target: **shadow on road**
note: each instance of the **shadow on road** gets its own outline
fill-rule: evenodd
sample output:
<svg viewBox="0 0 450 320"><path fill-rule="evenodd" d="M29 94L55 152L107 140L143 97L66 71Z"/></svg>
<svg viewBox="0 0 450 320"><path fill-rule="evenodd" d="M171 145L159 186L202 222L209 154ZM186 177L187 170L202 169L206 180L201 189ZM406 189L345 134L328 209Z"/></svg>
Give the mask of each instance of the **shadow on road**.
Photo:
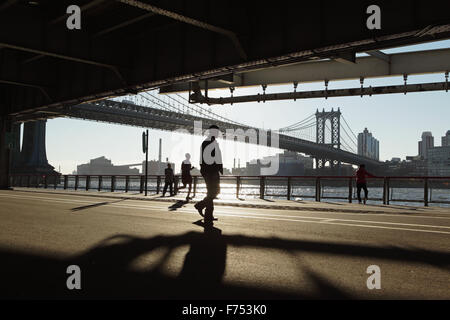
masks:
<svg viewBox="0 0 450 320"><path fill-rule="evenodd" d="M410 248L382 247L272 238L253 237L237 235L223 235L221 230L211 225L204 225L201 220L195 223L203 228L203 232L189 232L178 235L170 235L142 238L125 235L117 235L106 239L82 254L68 258L49 257L42 254L33 254L0 249L0 274L5 275L2 280L0 294L0 298L61 298L65 299L88 298L137 298L160 299L346 299L355 298L348 292L336 287L325 277L310 269L303 270L318 290L314 293L301 290L296 293L241 284L223 284L223 279L227 263L227 250L228 246L267 249L275 249L287 252L305 253L307 252L331 254L339 256L352 256L377 258L389 260L428 264L448 270L450 263L450 253ZM189 248L184 260L182 268L178 275L169 275L165 271L165 264L174 250L185 246ZM82 289L71 291L66 288L67 270L68 265L78 265L82 272ZM145 254L162 249L165 253L161 258L154 258L152 266L138 270L131 268L133 261ZM248 270L250 280L252 270Z"/></svg>
<svg viewBox="0 0 450 320"><path fill-rule="evenodd" d="M175 211L180 208L181 208L185 205L188 204L188 201L182 200L178 200L176 203L168 207L169 211Z"/></svg>
<svg viewBox="0 0 450 320"><path fill-rule="evenodd" d="M71 209L72 212L80 211L88 209L102 206L110 204L112 204L120 202L125 201L125 199L119 199L121 200L114 201L110 201L93 204L77 207Z"/></svg>

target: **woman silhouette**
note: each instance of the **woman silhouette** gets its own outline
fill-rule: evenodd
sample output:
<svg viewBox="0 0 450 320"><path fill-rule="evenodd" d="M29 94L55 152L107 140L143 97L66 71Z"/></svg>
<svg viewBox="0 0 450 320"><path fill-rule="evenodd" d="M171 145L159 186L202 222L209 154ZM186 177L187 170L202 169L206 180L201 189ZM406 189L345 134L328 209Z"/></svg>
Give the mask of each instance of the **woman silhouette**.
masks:
<svg viewBox="0 0 450 320"><path fill-rule="evenodd" d="M181 168L182 182L183 186L178 189L181 189L186 188L186 185L189 185L188 192L186 199L187 202L191 199L190 196L192 185L192 177L190 171L195 168L191 165L190 159L191 155L188 153L185 154L186 159L182 162Z"/></svg>

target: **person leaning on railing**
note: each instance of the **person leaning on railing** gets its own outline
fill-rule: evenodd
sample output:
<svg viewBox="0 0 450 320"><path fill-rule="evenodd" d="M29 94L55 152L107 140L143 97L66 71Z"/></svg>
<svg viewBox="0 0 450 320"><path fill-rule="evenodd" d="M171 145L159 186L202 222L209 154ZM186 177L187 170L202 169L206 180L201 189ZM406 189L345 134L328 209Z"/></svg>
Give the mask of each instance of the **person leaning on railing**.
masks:
<svg viewBox="0 0 450 320"><path fill-rule="evenodd" d="M373 175L366 171L364 163L359 166L358 172L357 170L356 174L357 190L357 195L359 203L361 204L362 200L361 199L361 190L364 190L365 195L364 200L365 205L368 198L367 180L366 179L367 177L371 178L375 178L377 177Z"/></svg>

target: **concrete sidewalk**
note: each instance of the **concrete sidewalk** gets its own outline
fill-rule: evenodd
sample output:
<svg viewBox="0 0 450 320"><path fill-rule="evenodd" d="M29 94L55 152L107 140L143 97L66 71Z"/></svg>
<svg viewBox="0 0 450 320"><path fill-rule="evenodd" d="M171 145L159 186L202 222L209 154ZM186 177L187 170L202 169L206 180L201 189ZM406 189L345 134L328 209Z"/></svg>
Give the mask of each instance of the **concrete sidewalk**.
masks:
<svg viewBox="0 0 450 320"><path fill-rule="evenodd" d="M377 214L406 214L410 215L417 214L450 215L450 208L436 207L423 207L415 206L393 205L371 204L363 205L356 203L326 201L322 202L308 201L268 199L221 199L219 195L219 199L214 200L215 205L248 208L255 208L281 210L291 210L310 211L333 212L366 213ZM185 201L185 196L164 197L154 194L146 196L137 192L131 192L127 193L123 192L93 191L87 191L81 190L77 191L71 190L32 188L21 188L15 187L14 191L35 193L48 194L56 194L95 197L130 200L155 201L173 203ZM194 204L203 198L198 197L189 202Z"/></svg>

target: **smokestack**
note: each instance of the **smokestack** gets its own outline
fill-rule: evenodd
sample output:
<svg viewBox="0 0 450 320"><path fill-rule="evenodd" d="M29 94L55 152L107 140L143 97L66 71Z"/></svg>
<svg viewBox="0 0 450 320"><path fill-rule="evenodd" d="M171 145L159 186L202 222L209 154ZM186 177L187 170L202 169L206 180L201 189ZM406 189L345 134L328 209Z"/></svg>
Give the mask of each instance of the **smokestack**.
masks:
<svg viewBox="0 0 450 320"><path fill-rule="evenodd" d="M159 151L158 162L161 163L162 155L162 140L160 137L159 142Z"/></svg>
<svg viewBox="0 0 450 320"><path fill-rule="evenodd" d="M236 168L236 158L234 158L233 168Z"/></svg>
<svg viewBox="0 0 450 320"><path fill-rule="evenodd" d="M240 168L240 159L238 159L238 168Z"/></svg>

